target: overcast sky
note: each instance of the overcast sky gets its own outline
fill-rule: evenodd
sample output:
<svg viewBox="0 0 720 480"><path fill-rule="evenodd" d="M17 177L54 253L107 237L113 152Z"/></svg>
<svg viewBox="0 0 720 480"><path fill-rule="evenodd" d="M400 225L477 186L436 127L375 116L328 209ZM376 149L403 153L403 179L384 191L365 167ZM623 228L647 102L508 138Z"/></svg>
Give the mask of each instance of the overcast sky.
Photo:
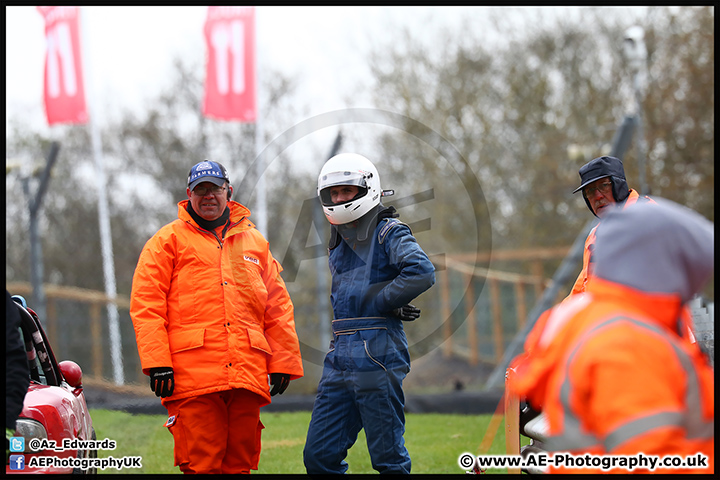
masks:
<svg viewBox="0 0 720 480"><path fill-rule="evenodd" d="M258 67L279 70L298 79L303 93L315 110L313 115L345 106L342 100L367 72L367 38L389 38L394 31L404 26L423 33L415 38L431 39L442 28L460 28L464 21L470 21L469 36L483 31L480 26L488 14L488 7L256 7ZM175 58L180 54L203 65L206 53L203 29L208 7L81 7L81 28L86 87L92 98L100 98L104 108L126 106L141 108L144 100L155 95L168 84L167 75ZM23 7L6 7L6 115L20 113L31 122L45 122L42 103L43 73L45 50L44 21L35 6ZM543 15L558 11L565 15L579 12L579 8L494 7L511 17L515 10L541 10Z"/></svg>
<svg viewBox="0 0 720 480"><path fill-rule="evenodd" d="M354 96L360 85L368 86L371 80L367 66L368 38L379 43L394 38L401 27L412 29L414 39L433 46L440 31L450 29L463 32L459 39L482 38L483 42L493 41L489 36L492 28L483 28L491 7L256 7L257 57L261 77L271 70L278 70L297 82L297 109L304 117L290 120L296 124L313 116L348 107L373 107L366 98ZM161 89L169 87L173 61L181 54L186 64L204 67L206 51L203 29L208 7L117 7L81 7L81 36L86 95L92 113L102 126L108 117L116 120L127 107L140 112L148 98L157 98ZM48 129L43 107L43 74L45 54L44 19L35 6L23 7L6 7L6 133L10 118L18 118L34 130ZM517 18L517 10L532 10L529 19L540 22L548 15L582 15L582 7L494 7L506 19ZM330 144L335 134L328 138L322 137L321 145ZM282 133L265 131L271 138ZM607 7L636 9L641 7ZM353 104L345 103L351 97Z"/></svg>
<svg viewBox="0 0 720 480"><path fill-rule="evenodd" d="M299 79L301 90L316 114L345 106L342 99L358 81L357 77L368 74L364 60L367 50L365 43L368 36L385 35L391 26L411 25L414 29L458 25L462 20L483 14L481 7L256 7L258 63L260 68L276 69ZM202 31L208 7L81 7L81 23L86 86L90 99L99 98L102 106L141 108L144 100L155 95L168 83L167 76L174 58L181 54L191 60L199 60L202 66L205 58L205 43ZM35 6L27 7L6 7L6 118L13 114L21 114L30 124L45 123L42 99L44 58L45 54L44 20ZM321 78L323 82L314 82L313 78Z"/></svg>

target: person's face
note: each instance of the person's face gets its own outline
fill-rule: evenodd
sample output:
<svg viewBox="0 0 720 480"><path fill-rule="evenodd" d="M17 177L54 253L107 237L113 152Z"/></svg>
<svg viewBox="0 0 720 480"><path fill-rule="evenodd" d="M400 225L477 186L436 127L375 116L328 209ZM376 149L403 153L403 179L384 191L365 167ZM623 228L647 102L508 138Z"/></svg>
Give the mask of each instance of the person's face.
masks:
<svg viewBox="0 0 720 480"><path fill-rule="evenodd" d="M202 182L196 186L194 190L187 189L187 194L194 211L202 218L209 221L215 220L221 216L227 205L227 195L229 186L226 182L221 188L210 182Z"/></svg>
<svg viewBox="0 0 720 480"><path fill-rule="evenodd" d="M605 213L609 210L608 207L610 207L616 203L613 197L612 190L612 185L610 177L604 177L586 186L583 190L583 194L587 199L593 211L598 217L602 218Z"/></svg>
<svg viewBox="0 0 720 480"><path fill-rule="evenodd" d="M330 193L331 201L336 204L346 202L353 199L357 195L359 191L359 186L343 185L338 186L330 187Z"/></svg>

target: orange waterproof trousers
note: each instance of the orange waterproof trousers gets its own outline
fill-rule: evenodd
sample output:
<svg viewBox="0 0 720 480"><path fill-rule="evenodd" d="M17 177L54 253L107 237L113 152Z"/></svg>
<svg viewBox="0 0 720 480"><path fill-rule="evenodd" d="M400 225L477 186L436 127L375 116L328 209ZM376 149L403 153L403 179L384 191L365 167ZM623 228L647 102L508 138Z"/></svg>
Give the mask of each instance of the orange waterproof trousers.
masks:
<svg viewBox="0 0 720 480"><path fill-rule="evenodd" d="M260 420L260 405L266 402L259 395L244 389L234 389L164 403L170 415L166 424L174 438L174 454L175 464L184 473L210 473L217 474L242 473L249 474L251 469L257 470L261 448L261 432L264 427Z"/></svg>

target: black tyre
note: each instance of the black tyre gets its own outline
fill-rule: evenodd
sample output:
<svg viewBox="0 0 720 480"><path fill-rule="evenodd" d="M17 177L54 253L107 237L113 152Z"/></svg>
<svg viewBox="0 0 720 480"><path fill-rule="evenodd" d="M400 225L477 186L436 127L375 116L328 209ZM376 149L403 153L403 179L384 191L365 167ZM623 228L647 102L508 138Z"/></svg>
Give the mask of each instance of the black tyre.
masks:
<svg viewBox="0 0 720 480"><path fill-rule="evenodd" d="M80 474L97 475L97 469L94 465L86 470L83 470L79 468L73 468L73 474ZM89 450L83 452L79 452L78 458L97 458L97 449ZM91 427L91 439L96 441L96 434L94 428L95 427Z"/></svg>

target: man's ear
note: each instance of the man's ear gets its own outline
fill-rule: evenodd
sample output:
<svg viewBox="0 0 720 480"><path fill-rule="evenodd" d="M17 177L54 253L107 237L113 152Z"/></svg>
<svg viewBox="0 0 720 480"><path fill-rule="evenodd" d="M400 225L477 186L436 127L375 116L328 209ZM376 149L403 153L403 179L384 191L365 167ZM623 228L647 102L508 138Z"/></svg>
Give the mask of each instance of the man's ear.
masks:
<svg viewBox="0 0 720 480"><path fill-rule="evenodd" d="M227 198L228 202L230 200L233 192L233 187L229 185L228 184L228 189Z"/></svg>
<svg viewBox="0 0 720 480"><path fill-rule="evenodd" d="M191 198L191 193L192 193L190 189L191 188L187 188L186 191L188 199L189 198Z"/></svg>

